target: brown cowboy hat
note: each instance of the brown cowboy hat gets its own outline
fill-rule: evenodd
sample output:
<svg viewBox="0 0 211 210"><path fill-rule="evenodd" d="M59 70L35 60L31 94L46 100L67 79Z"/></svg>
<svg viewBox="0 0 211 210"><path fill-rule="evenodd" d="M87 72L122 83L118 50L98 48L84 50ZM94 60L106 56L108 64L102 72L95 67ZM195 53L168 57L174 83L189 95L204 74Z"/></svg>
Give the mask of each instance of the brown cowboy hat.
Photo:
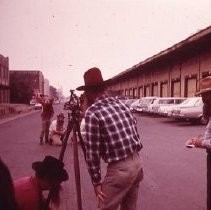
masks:
<svg viewBox="0 0 211 210"><path fill-rule="evenodd" d="M200 90L195 94L196 96L207 92L211 92L211 76L209 76L207 77L202 79L200 83Z"/></svg>
<svg viewBox="0 0 211 210"><path fill-rule="evenodd" d="M80 91L84 90L91 89L98 87L101 87L105 85L105 83L102 77L102 75L100 69L96 67L94 67L88 70L84 73L84 79L85 85L81 86L79 86L79 87L75 89Z"/></svg>
<svg viewBox="0 0 211 210"><path fill-rule="evenodd" d="M33 162L32 165L32 167L40 177L45 177L50 180L59 181L61 182L64 181L68 180L69 177L67 171L62 167L64 167L64 163L60 160L59 160L52 156L45 156L44 160L42 161Z"/></svg>

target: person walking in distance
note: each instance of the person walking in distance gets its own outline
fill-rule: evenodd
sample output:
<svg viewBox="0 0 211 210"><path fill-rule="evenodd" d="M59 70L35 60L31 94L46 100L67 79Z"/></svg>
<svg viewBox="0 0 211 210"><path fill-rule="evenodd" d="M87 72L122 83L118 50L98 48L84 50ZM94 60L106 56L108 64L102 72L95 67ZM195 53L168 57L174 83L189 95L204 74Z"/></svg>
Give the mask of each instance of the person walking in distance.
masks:
<svg viewBox="0 0 211 210"><path fill-rule="evenodd" d="M41 97L37 97L37 101L42 104L41 118L42 122L42 129L40 135L40 144L43 144L43 139L45 136L45 143L49 143L49 129L51 121L52 116L53 118L54 113L53 104L53 100L51 99L45 99Z"/></svg>
<svg viewBox="0 0 211 210"><path fill-rule="evenodd" d="M139 153L142 148L134 117L127 106L119 100L108 95L105 90L105 83L102 77L101 72L98 68L94 67L85 72L84 77L85 85L77 88L80 91L85 91L85 95L88 101L89 106L85 112L84 120L85 119L84 141L86 150L86 160L89 172L98 202L98 206L103 210L137 210L137 201L140 181L143 179L143 173L142 164ZM107 171L103 181L101 179L100 160L103 159L107 164Z"/></svg>
<svg viewBox="0 0 211 210"><path fill-rule="evenodd" d="M209 76L201 80L199 93L198 91L196 94L197 95L201 95L203 103L204 103L203 113L205 118L209 118L207 119L209 120L204 133L204 136L193 137L193 138L187 140L186 142L186 146L189 147L202 148L206 149L207 153L207 210L211 210L211 113L210 115L211 107L211 76Z"/></svg>

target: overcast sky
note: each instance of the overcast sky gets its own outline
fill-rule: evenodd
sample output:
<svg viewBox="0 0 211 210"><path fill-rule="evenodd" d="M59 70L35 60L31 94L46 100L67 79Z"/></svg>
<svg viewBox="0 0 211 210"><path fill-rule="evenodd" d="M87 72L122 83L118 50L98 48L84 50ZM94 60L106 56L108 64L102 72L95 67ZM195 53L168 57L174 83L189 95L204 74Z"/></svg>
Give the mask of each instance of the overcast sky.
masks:
<svg viewBox="0 0 211 210"><path fill-rule="evenodd" d="M211 25L211 0L100 0L0 0L0 54L9 57L10 70L41 70L45 78L49 79L50 84L56 87L62 87L65 95L69 95L69 90L84 84L83 79L83 75L86 70L92 67L96 66L101 69L104 79L110 78L140 62L160 52L185 39L191 35Z"/></svg>

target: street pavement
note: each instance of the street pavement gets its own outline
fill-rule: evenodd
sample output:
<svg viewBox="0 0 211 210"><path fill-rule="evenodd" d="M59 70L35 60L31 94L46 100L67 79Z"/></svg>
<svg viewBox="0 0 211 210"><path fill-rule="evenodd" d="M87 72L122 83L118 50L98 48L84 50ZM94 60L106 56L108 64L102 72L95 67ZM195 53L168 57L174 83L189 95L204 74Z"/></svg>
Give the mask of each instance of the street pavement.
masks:
<svg viewBox="0 0 211 210"><path fill-rule="evenodd" d="M51 146L47 144L39 145L39 135L41 127L40 111L31 111L33 112L24 113L0 120L0 138L2 143L0 149L0 156L9 168L12 176L14 180L24 176L34 175L34 172L31 167L32 162L37 161L43 160L46 155L51 155L58 158L62 147L58 146ZM65 167L69 174L69 180L63 183L63 189L61 193L61 204L59 210L77 210L77 194L75 180L74 164L73 153L73 148L71 139L72 133L71 133L65 153L64 158ZM95 198L94 192L89 177L86 167L83 154L79 144L78 151L80 170L82 204L84 210L92 210L96 209ZM61 110L60 105L55 107L55 117ZM47 192L45 195L47 196Z"/></svg>
<svg viewBox="0 0 211 210"><path fill-rule="evenodd" d="M206 151L201 149L187 149L184 145L186 139L204 133L205 126L195 125L190 125L189 123L177 122L169 119L152 117L148 116L137 115L138 130L144 147L140 153L143 160L144 168L144 179L141 183L140 188L140 196L138 202L138 210L205 210L206 196ZM32 162L43 159L45 155L52 155L59 158L61 147L57 147L48 145L39 145L39 135L41 123L40 116L40 111L34 111L29 113L21 114L12 118L0 122L0 138L1 142L0 151L0 156L6 163L10 169L13 178L15 179L33 174L31 167ZM70 138L64 157L65 168L66 168L70 177L68 181L63 184L63 190L61 196L62 200L60 210L77 210L77 197L74 170L73 149ZM97 210L96 203L96 199L80 146L78 147L79 155L81 187L82 202L83 210ZM102 177L105 175L106 165L102 163ZM55 105L55 113L61 112L61 107Z"/></svg>

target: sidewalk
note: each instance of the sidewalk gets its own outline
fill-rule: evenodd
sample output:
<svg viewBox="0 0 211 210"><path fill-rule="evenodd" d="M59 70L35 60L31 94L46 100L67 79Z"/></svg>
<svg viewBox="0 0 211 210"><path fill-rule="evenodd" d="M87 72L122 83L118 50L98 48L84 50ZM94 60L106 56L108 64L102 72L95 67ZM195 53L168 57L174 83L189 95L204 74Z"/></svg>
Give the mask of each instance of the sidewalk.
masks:
<svg viewBox="0 0 211 210"><path fill-rule="evenodd" d="M1 110L3 114L0 115L0 125L2 124L18 118L23 117L27 115L31 114L38 111L39 110L34 110L33 108L28 105L22 104L0 104L0 110Z"/></svg>

